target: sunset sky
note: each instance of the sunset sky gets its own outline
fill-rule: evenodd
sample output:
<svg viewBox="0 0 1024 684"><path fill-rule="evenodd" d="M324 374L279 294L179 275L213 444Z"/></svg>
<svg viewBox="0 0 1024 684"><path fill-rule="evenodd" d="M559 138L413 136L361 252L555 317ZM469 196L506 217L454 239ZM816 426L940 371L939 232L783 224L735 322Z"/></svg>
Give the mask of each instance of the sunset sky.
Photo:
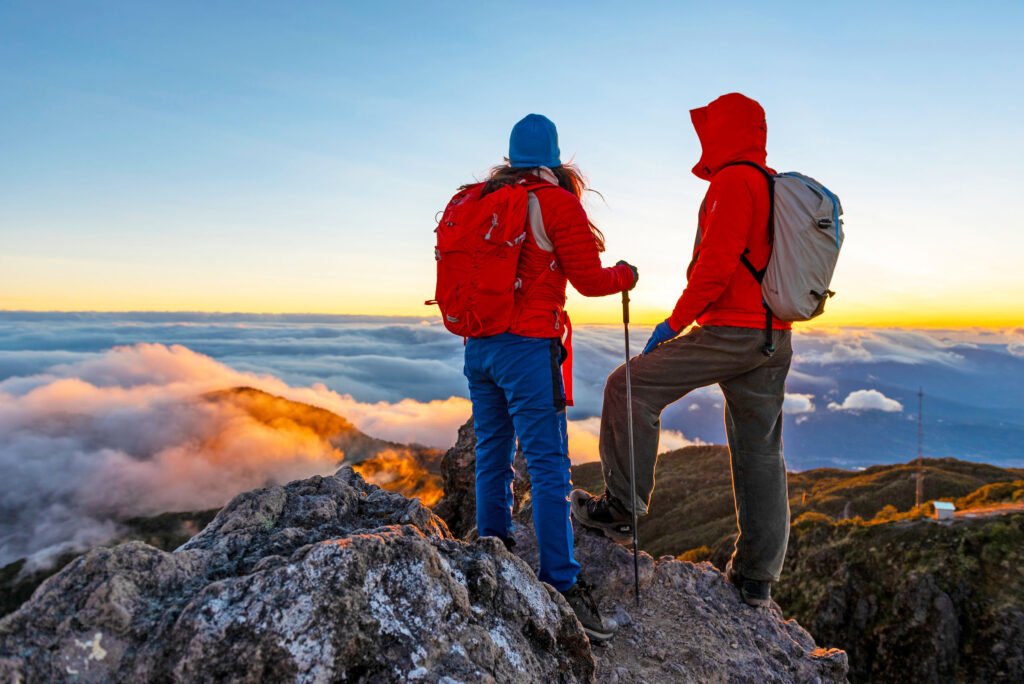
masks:
<svg viewBox="0 0 1024 684"><path fill-rule="evenodd" d="M16 0L0 4L0 310L159 310L430 315L422 301L433 296L433 218L459 184L478 178L506 153L509 127L527 112L542 112L558 123L564 160L573 156L604 196L589 199L588 210L607 235L609 264L623 257L639 265L641 279L633 304L644 323L663 319L684 285L697 208L707 185L688 172L700 153L687 111L731 90L759 99L768 113L770 165L815 176L843 198L848 238L833 287L839 293L820 324L918 327L1013 326L1024 320L1024 217L1019 202L1024 184L1024 3L728 3L537 3L379 2L370 3L40 2ZM618 300L573 297L569 307L577 322L615 322Z"/></svg>

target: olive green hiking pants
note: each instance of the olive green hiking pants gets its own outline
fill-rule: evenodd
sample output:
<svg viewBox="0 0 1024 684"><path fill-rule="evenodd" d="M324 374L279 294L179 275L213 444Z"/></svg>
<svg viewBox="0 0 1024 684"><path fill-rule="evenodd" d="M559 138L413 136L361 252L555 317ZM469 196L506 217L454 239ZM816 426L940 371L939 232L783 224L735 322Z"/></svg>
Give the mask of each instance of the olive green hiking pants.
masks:
<svg viewBox="0 0 1024 684"><path fill-rule="evenodd" d="M770 357L763 354L765 331L738 327L710 326L697 328L656 348L650 354L630 359L636 468L635 498L638 514L646 514L654 486L662 409L695 389L717 383L725 398L725 425L730 453L734 496L739 534L733 556L733 568L748 579L777 581L781 572L788 541L790 516L789 512L786 469L782 451L782 436L784 388L792 357L791 332L774 331L775 353ZM611 373L605 387L599 447L607 490L628 506L631 495L624 364Z"/></svg>

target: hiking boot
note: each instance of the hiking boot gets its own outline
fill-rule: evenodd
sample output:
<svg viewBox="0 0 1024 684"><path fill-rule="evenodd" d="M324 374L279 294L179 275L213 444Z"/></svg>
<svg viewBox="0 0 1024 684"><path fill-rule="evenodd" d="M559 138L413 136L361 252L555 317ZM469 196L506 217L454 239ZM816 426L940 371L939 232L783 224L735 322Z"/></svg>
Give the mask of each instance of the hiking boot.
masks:
<svg viewBox="0 0 1024 684"><path fill-rule="evenodd" d="M731 561L727 564L726 573L727 580L738 589L744 602L750 606L763 607L768 606L771 602L771 581L754 580L744 577L733 570Z"/></svg>
<svg viewBox="0 0 1024 684"><path fill-rule="evenodd" d="M614 630L606 625L599 612L596 602L593 598L589 587L582 578L578 577L574 585L562 594L574 612L591 642L598 643L608 641L613 636Z"/></svg>
<svg viewBox="0 0 1024 684"><path fill-rule="evenodd" d="M581 489L574 489L570 496L571 512L573 517L584 526L601 531L611 540L621 544L632 542L632 518L630 510L621 502L606 492L599 496L595 496Z"/></svg>

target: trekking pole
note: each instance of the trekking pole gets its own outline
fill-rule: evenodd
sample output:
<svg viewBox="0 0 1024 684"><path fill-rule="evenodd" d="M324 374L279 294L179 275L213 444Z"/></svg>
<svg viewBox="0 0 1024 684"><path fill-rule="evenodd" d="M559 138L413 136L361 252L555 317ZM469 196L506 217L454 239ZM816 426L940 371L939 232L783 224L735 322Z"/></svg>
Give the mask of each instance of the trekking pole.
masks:
<svg viewBox="0 0 1024 684"><path fill-rule="evenodd" d="M634 438L630 362L629 325L629 296L627 290L622 290L622 296L623 318L626 362L625 367L627 410L627 419L629 446L630 476L630 498L632 518L632 538L636 605L640 607L640 597L638 559L638 539L636 503Z"/></svg>

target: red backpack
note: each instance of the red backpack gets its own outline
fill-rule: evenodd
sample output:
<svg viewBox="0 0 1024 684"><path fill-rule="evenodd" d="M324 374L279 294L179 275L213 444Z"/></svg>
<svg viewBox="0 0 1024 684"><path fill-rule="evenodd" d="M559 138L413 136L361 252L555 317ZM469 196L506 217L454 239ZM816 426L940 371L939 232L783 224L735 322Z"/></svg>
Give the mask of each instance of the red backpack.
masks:
<svg viewBox="0 0 1024 684"><path fill-rule="evenodd" d="M517 274L520 253L527 237L528 191L534 188L522 183L505 185L483 196L484 183L464 187L448 204L435 231L437 236L435 251L437 274L435 299L425 304L438 304L445 327L454 334L465 337L484 337L507 332L514 321L516 292L523 286Z"/></svg>

